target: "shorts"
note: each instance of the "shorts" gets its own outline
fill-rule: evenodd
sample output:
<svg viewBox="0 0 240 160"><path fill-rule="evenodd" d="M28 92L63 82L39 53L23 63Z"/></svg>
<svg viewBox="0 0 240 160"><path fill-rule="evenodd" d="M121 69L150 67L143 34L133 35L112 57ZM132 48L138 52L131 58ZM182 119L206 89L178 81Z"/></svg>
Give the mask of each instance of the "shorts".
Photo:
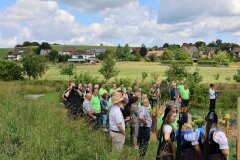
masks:
<svg viewBox="0 0 240 160"><path fill-rule="evenodd" d="M188 107L189 103L189 100L183 99L182 98L181 107Z"/></svg>

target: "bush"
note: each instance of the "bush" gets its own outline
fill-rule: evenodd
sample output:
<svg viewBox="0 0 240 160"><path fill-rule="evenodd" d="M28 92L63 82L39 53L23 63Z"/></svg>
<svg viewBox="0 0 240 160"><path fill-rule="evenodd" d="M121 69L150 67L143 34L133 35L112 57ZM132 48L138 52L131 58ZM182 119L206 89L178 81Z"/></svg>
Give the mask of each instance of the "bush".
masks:
<svg viewBox="0 0 240 160"><path fill-rule="evenodd" d="M77 83L85 83L89 84L87 83L99 84L101 80L99 80L99 77L93 77L91 73L87 71L87 72L80 71L82 72L77 76L74 77L74 81Z"/></svg>
<svg viewBox="0 0 240 160"><path fill-rule="evenodd" d="M128 54L126 60L127 61L140 61L141 60L141 56L138 54Z"/></svg>
<svg viewBox="0 0 240 160"><path fill-rule="evenodd" d="M240 82L240 69L238 69L237 72L233 77L233 78L236 82Z"/></svg>
<svg viewBox="0 0 240 160"><path fill-rule="evenodd" d="M0 60L0 71L1 69L0 75L0 79L5 81L14 80L21 80L23 79L23 75L22 77L23 70L22 67L17 64L13 62L2 60Z"/></svg>
<svg viewBox="0 0 240 160"><path fill-rule="evenodd" d="M218 64L223 65L228 65L230 61L230 59L227 52L225 51L221 52L216 53L218 54L213 55L213 60L217 61Z"/></svg>
<svg viewBox="0 0 240 160"><path fill-rule="evenodd" d="M198 64L203 65L211 65L216 66L217 65L217 61L201 60L200 61L199 59Z"/></svg>
<svg viewBox="0 0 240 160"><path fill-rule="evenodd" d="M145 61L150 62L154 62L158 61L158 57L154 54L150 54L152 55L149 55L145 57Z"/></svg>
<svg viewBox="0 0 240 160"><path fill-rule="evenodd" d="M181 61L179 60L163 60L162 59L161 64L180 64L191 65L194 63L190 60Z"/></svg>

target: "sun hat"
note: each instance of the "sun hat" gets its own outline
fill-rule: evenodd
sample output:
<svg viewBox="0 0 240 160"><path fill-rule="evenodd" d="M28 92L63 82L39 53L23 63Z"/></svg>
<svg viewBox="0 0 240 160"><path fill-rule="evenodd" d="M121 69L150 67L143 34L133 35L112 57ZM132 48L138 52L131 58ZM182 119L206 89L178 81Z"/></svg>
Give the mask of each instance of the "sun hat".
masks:
<svg viewBox="0 0 240 160"><path fill-rule="evenodd" d="M114 96L111 98L112 104L115 104L124 100L124 98L118 96Z"/></svg>

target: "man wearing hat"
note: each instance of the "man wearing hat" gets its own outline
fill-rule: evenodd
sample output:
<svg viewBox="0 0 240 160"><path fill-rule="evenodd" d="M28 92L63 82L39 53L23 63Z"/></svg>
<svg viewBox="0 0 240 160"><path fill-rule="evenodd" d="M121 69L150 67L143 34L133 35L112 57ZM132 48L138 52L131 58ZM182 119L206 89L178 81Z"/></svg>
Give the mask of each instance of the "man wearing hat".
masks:
<svg viewBox="0 0 240 160"><path fill-rule="evenodd" d="M110 136L112 140L112 151L114 152L118 152L122 151L124 143L125 143L125 123L123 115L120 108L123 104L123 100L125 100L120 96L115 95L111 98L112 104L112 106L109 113L109 124Z"/></svg>

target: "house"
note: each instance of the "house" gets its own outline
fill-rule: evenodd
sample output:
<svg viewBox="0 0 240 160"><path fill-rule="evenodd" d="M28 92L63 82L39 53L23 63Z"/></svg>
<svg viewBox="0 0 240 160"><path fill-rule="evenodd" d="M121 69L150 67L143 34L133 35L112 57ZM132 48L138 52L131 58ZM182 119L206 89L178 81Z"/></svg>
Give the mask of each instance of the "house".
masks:
<svg viewBox="0 0 240 160"><path fill-rule="evenodd" d="M132 54L139 53L141 48L139 47L134 47L136 48L131 48L130 53Z"/></svg>
<svg viewBox="0 0 240 160"><path fill-rule="evenodd" d="M159 60L162 55L164 51L165 50L155 50L153 51L149 51L147 52L147 56L156 55L156 58L157 56Z"/></svg>
<svg viewBox="0 0 240 160"><path fill-rule="evenodd" d="M108 49L102 48L95 48L97 49L93 49L95 53L96 56L106 51Z"/></svg>
<svg viewBox="0 0 240 160"><path fill-rule="evenodd" d="M238 48L234 48L231 52L231 53L234 59L235 58L240 58L240 47L236 47Z"/></svg>
<svg viewBox="0 0 240 160"><path fill-rule="evenodd" d="M211 58L211 56L213 53L209 51L202 51L198 54L200 54L201 58Z"/></svg>
<svg viewBox="0 0 240 160"><path fill-rule="evenodd" d="M206 47L206 51L209 52L211 53L209 54L214 54L219 51L222 50L218 47Z"/></svg>
<svg viewBox="0 0 240 160"><path fill-rule="evenodd" d="M8 56L8 60L11 61L21 61L22 59L22 55L18 54L16 54L12 53L14 54L9 54Z"/></svg>
<svg viewBox="0 0 240 160"><path fill-rule="evenodd" d="M72 58L67 60L69 61L67 62L72 62L79 63L77 62L85 63L87 61L83 58Z"/></svg>
<svg viewBox="0 0 240 160"><path fill-rule="evenodd" d="M77 51L78 53L78 49L74 48L64 48L62 52L62 55L71 55L76 54Z"/></svg>
<svg viewBox="0 0 240 160"><path fill-rule="evenodd" d="M40 54L41 55L47 55L52 51L49 49L41 49Z"/></svg>
<svg viewBox="0 0 240 160"><path fill-rule="evenodd" d="M191 55L194 53L198 52L198 48L194 45L182 45L181 48L182 50L190 54Z"/></svg>
<svg viewBox="0 0 240 160"><path fill-rule="evenodd" d="M58 51L58 55L63 55L63 51Z"/></svg>

